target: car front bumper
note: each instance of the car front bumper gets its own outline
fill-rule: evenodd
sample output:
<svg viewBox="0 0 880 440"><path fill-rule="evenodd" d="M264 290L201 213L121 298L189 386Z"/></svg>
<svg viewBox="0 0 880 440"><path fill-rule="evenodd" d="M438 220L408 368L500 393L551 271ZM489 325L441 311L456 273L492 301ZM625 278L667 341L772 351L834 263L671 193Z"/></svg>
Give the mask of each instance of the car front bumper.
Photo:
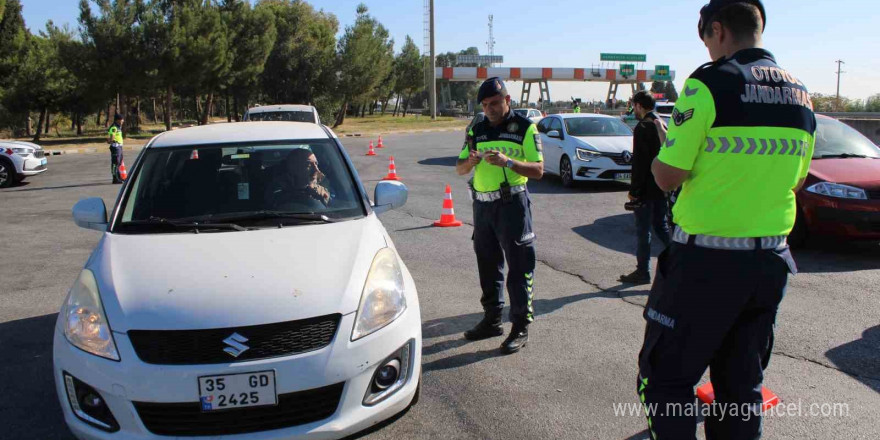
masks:
<svg viewBox="0 0 880 440"><path fill-rule="evenodd" d="M628 182L631 180L624 178L620 175L631 175L632 167L627 165L618 165L613 159L604 156L586 161L576 158L574 159L572 165L573 175L574 180L583 181L617 181Z"/></svg>
<svg viewBox="0 0 880 440"><path fill-rule="evenodd" d="M843 238L859 240L880 240L880 200L859 200L837 199L820 195L806 193L800 196L801 209L806 217L808 229L810 233L821 235L829 235Z"/></svg>
<svg viewBox="0 0 880 440"><path fill-rule="evenodd" d="M48 161L45 157L43 158L30 158L24 159L19 173L24 176L31 176L39 174L47 171L47 165Z"/></svg>
<svg viewBox="0 0 880 440"><path fill-rule="evenodd" d="M233 440L308 439L326 439L339 438L361 431L406 409L415 395L421 373L421 327L420 312L417 303L408 308L402 316L386 327L357 341L350 340L356 313L343 316L333 342L320 350L291 356L227 364L199 365L150 365L139 360L125 334L113 333L121 361L117 362L98 357L80 350L69 343L57 325L54 338L54 373L57 391L67 424L76 437L83 440L133 439L137 440L179 438L154 434L145 425L134 402L169 403L197 403L199 399L198 376L242 373L274 370L278 395L345 383L335 412L325 419L301 425L272 430L210 437ZM84 422L75 415L68 400L63 376L65 372L95 389L100 393L119 425L119 431L110 434ZM407 343L411 343L411 367L404 385L395 393L373 406L364 406L363 401L379 364Z"/></svg>

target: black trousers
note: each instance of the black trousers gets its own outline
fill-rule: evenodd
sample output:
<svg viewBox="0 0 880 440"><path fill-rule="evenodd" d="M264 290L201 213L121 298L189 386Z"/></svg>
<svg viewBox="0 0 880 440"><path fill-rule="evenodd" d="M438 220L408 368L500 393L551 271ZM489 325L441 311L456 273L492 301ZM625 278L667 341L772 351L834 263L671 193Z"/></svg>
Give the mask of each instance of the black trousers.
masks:
<svg viewBox="0 0 880 440"><path fill-rule="evenodd" d="M773 341L773 332L778 306L783 298L789 273L796 274L796 267L788 249L736 251L708 249L674 242L659 257L657 272L644 314L646 321L645 340L639 356L638 394L646 407L652 439L669 440L696 439L696 414L705 415L706 439L760 439L762 431L760 409L763 372L769 362ZM717 406L696 410L694 388L709 366Z"/></svg>
<svg viewBox="0 0 880 440"><path fill-rule="evenodd" d="M526 326L533 321L532 296L536 258L530 208L530 201L527 191L512 195L512 200L505 202L501 200L490 202L474 201L473 206L475 228L473 238L482 291L481 303L487 315L497 316L501 314L504 304L504 276L505 256L508 265L507 288L510 299L510 322Z"/></svg>
<svg viewBox="0 0 880 440"><path fill-rule="evenodd" d="M114 181L121 180L119 173L119 167L123 161L123 150L122 145L116 143L110 144L111 162L111 175Z"/></svg>

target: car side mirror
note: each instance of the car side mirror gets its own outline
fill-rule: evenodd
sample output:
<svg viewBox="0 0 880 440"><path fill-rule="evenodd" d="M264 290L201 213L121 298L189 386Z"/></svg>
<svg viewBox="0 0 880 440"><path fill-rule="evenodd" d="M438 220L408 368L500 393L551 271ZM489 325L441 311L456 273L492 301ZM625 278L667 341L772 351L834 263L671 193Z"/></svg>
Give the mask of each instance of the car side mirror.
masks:
<svg viewBox="0 0 880 440"><path fill-rule="evenodd" d="M374 193L374 201L373 210L378 214L399 208L406 204L408 197L408 189L404 183L393 181L382 181L377 184Z"/></svg>
<svg viewBox="0 0 880 440"><path fill-rule="evenodd" d="M562 137L561 133L557 130L552 130L547 133L547 136L553 138L562 139Z"/></svg>
<svg viewBox="0 0 880 440"><path fill-rule="evenodd" d="M73 219L76 225L83 228L106 232L108 225L106 208L103 199L96 197L81 200L76 203L72 210Z"/></svg>

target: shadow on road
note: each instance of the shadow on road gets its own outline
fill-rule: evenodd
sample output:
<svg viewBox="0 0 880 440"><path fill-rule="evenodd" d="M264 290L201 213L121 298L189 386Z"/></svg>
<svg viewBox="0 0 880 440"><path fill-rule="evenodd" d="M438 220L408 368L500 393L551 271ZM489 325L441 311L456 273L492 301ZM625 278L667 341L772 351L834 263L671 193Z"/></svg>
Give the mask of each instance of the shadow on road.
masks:
<svg viewBox="0 0 880 440"><path fill-rule="evenodd" d="M825 354L838 368L862 382L870 388L880 393L880 325L866 329L862 334L862 338L829 350Z"/></svg>
<svg viewBox="0 0 880 440"><path fill-rule="evenodd" d="M632 214L626 213L596 219L592 224L575 227L572 230L582 237L594 243L604 247L618 252L631 254L635 257L637 239L636 237L635 218ZM652 240L652 253L655 257L662 251L663 247L659 240Z"/></svg>
<svg viewBox="0 0 880 440"><path fill-rule="evenodd" d="M57 313L38 317L0 323L0 351L3 355L3 360L0 364L0 395L5 396L0 402L0 424L3 428L4 438L17 439L31 438L48 439L68 439L72 438L64 422L54 384L52 362L52 339Z"/></svg>
<svg viewBox="0 0 880 440"><path fill-rule="evenodd" d="M574 188L567 188L563 187L560 178L557 176L545 174L541 180L529 180L528 185L529 191L536 194L567 194L590 193L625 192L629 190L629 185L616 182L575 182ZM626 200L625 194L621 199L621 207Z"/></svg>
<svg viewBox="0 0 880 440"><path fill-rule="evenodd" d="M434 166L448 166L455 167L458 157L456 156L452 156L448 157L440 157L423 159L417 163L421 165Z"/></svg>
<svg viewBox="0 0 880 440"><path fill-rule="evenodd" d="M4 191L5 192L17 192L36 191L51 190L60 189L79 188L83 187L106 186L111 186L116 185L109 181L101 182L82 184L67 185L59 186L41 187L20 189L16 189Z"/></svg>
<svg viewBox="0 0 880 440"><path fill-rule="evenodd" d="M876 242L840 241L824 240L811 240L806 247L794 250L792 252L798 267L798 272L809 273L826 273L859 271L880 269L880 245Z"/></svg>

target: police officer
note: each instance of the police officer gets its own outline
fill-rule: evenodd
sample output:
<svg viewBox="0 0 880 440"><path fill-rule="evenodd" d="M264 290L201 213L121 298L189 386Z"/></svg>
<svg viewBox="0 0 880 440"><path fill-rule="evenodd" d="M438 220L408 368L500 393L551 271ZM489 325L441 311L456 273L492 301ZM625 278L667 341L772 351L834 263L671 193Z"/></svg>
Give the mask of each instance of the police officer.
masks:
<svg viewBox="0 0 880 440"><path fill-rule="evenodd" d="M674 207L673 243L662 253L644 315L647 324L639 361L638 392L648 414L648 425L653 439L695 439L696 413L674 409L694 406L694 387L709 367L717 405L705 419L706 439L756 439L761 437L761 385L771 352L775 319L790 274L797 273L785 239L793 227L796 212L795 195L807 175L813 150L816 121L805 84L777 65L772 54L760 47L767 14L760 0L713 0L700 10L699 34L714 61L699 68L687 80L675 107L667 138L652 168L658 186L667 192L684 184Z"/></svg>
<svg viewBox="0 0 880 440"><path fill-rule="evenodd" d="M540 137L533 122L510 109L510 97L504 84L499 78L490 78L481 85L477 99L481 104L486 117L469 131L456 166L459 175L464 175L475 169L472 185L474 220L474 233L473 238L482 292L481 302L485 313L483 319L463 336L469 340L479 340L502 335L501 316L504 303L504 279L503 270L506 258L508 266L507 287L511 305L509 317L512 324L511 333L501 346L503 353L515 353L525 346L528 339L527 327L533 320L532 294L536 257L534 245L535 235L532 227L529 196L526 185L529 178L540 179L543 175L543 160Z"/></svg>
<svg viewBox="0 0 880 440"><path fill-rule="evenodd" d="M107 140L110 145L111 159L111 173L114 184L123 183L119 171L119 167L123 161L123 136L122 127L124 123L124 119L123 116L117 113L114 118L114 122L110 127L108 131L108 138Z"/></svg>

